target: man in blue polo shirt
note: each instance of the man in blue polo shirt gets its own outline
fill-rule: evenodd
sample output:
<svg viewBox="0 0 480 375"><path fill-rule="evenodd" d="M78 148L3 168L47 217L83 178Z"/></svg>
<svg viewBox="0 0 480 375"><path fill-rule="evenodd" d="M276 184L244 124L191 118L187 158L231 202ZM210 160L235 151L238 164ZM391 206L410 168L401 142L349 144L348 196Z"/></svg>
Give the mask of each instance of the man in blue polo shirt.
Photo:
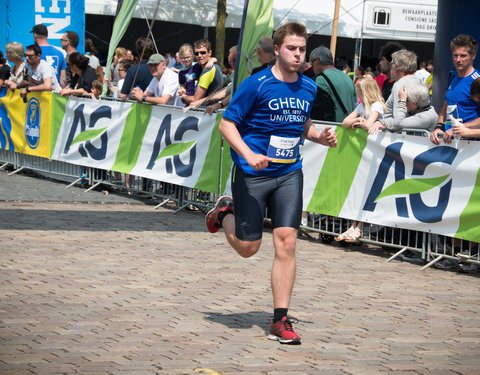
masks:
<svg viewBox="0 0 480 375"><path fill-rule="evenodd" d="M213 234L222 228L229 243L240 256L247 258L257 253L261 244L264 214L266 206L272 218L275 253L271 275L271 279L274 307L274 315L271 323L269 339L278 341L283 344L300 344L301 338L293 331L292 324L287 315L296 272L295 249L296 238L301 219L302 205L303 176L299 148L302 136L311 141L332 147L336 147L336 134L327 127L321 132L316 129L309 117L316 92L315 82L297 72L305 62L307 33L305 26L295 23L288 23L277 30L274 35L275 64L249 77L242 83L232 99L219 125L219 130L231 147L234 164L232 175L232 186L233 198L226 196L221 197L214 208L206 216L207 229Z"/></svg>
<svg viewBox="0 0 480 375"><path fill-rule="evenodd" d="M48 30L46 26L42 24L37 24L39 25L35 25L31 31L33 34L35 43L42 49L42 53L41 59L46 61L54 70L58 81L63 89L66 85L66 69L67 67L65 59L65 55L63 50L49 44L47 39L48 35Z"/></svg>
<svg viewBox="0 0 480 375"><path fill-rule="evenodd" d="M480 77L480 73L472 66L478 49L478 43L472 36L460 34L453 39L450 44L453 62L456 70L451 78L446 94L444 103L439 113L437 126L430 138L434 144L439 145L440 141L438 134L444 132L443 139L445 143L451 143L453 134L451 128L450 115L457 119L461 119L464 124L475 125L480 125L480 107L470 96L470 88L473 82L476 78Z"/></svg>

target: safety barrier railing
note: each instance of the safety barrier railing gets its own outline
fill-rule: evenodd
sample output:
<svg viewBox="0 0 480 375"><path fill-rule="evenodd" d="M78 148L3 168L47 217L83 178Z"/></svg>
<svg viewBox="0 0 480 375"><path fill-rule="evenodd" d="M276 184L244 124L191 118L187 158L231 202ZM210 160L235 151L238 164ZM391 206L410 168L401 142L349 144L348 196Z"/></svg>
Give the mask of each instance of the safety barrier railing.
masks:
<svg viewBox="0 0 480 375"><path fill-rule="evenodd" d="M86 167L0 149L0 170L3 166L10 165L15 169L12 173L25 169L67 177L74 180L68 187L80 182L90 186L85 191L87 192L103 184L112 188L143 195L160 200L155 209L170 202L177 207L176 212L186 208L199 209L205 211L209 209L215 204L218 194L206 192L156 180L135 176L131 176L101 169ZM387 227L368 223L364 223L360 242L372 244L397 250L386 262L393 260L408 250L416 253L419 258L427 264L421 269L425 269L444 260L459 264L475 264L480 265L480 256L478 250L478 244L439 235L400 228ZM301 227L303 233L310 237L312 233L318 233L323 243L330 243L337 236L347 229L350 224L350 220L311 212L307 212L307 224ZM403 129L402 134L422 136L430 136L427 131L412 129Z"/></svg>

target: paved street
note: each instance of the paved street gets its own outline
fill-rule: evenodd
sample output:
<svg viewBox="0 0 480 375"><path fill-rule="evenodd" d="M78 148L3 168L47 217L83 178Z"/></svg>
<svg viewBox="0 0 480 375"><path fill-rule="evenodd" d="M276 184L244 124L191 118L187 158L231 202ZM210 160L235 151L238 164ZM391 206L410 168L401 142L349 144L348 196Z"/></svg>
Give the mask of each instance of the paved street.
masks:
<svg viewBox="0 0 480 375"><path fill-rule="evenodd" d="M378 247L342 247L300 238L298 242L298 272L290 314L300 321L293 326L302 338L302 346L286 346L266 339L272 310L269 280L273 249L271 235L266 231L261 251L252 259L242 259L227 246L222 233L211 235L204 228L204 215L198 212L182 211L176 214L169 207L156 210L144 201L94 191L84 194L81 188L65 189L65 184L26 176L9 176L0 171L0 374L160 374L183 375L206 374L244 375L317 374L480 374L480 285L478 276L433 269L421 271L419 265L402 261L384 262L391 253Z"/></svg>

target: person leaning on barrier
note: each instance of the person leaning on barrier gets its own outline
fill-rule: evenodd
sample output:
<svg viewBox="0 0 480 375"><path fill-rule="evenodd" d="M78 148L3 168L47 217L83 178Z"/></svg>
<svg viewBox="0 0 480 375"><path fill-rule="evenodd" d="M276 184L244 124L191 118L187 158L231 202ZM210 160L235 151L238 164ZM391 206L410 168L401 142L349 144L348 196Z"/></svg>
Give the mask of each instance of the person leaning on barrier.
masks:
<svg viewBox="0 0 480 375"><path fill-rule="evenodd" d="M394 113L387 125L381 120L375 122L375 126L379 129L385 129L391 131L400 131L405 128L412 129L423 129L431 132L435 127L438 116L430 102L430 97L428 89L426 85L420 83L418 84L412 84L398 89L398 102Z"/></svg>
<svg viewBox="0 0 480 375"><path fill-rule="evenodd" d="M89 58L85 56L78 52L74 52L68 56L68 65L71 70L73 74L71 84L67 87L61 90L60 93L61 96L74 95L88 95L91 91L92 82L97 79L97 75L95 71L89 64Z"/></svg>
<svg viewBox="0 0 480 375"><path fill-rule="evenodd" d="M14 63L12 68L11 66L10 77L3 83L8 87L12 83L20 83L24 78L26 74L26 65L23 59L25 55L23 45L17 42L11 42L6 45L6 56L9 61Z"/></svg>
<svg viewBox="0 0 480 375"><path fill-rule="evenodd" d="M480 76L480 72L475 69L473 64L478 48L478 43L472 36L460 34L451 41L450 46L454 66L456 70L451 76L450 82L445 96L445 100L438 117L437 122L437 127L431 135L430 139L435 145L440 145L439 133L444 132L443 140L446 144L451 143L453 134L448 116L451 115L457 119L462 119L465 125L472 126L476 126L480 124L480 106L471 99L470 92L472 82Z"/></svg>
<svg viewBox="0 0 480 375"><path fill-rule="evenodd" d="M150 72L147 62L151 55L155 54L155 47L151 39L147 39L143 37L139 37L136 42L136 51L142 58L141 62L129 68L126 75L122 89L118 93L118 98L123 99L127 99L131 91L134 87L138 87L142 90L146 90L152 79L153 78ZM124 58L127 58L128 53Z"/></svg>
<svg viewBox="0 0 480 375"><path fill-rule="evenodd" d="M49 91L60 92L60 87L54 69L46 61L41 59L42 50L38 45L34 44L26 47L26 57L28 65L27 68L27 77L18 84L12 81L6 86L13 91L17 88L22 88L20 91L20 96L26 98L27 93L31 91Z"/></svg>
<svg viewBox="0 0 480 375"><path fill-rule="evenodd" d="M132 91L132 95L135 100L146 103L155 104L164 104L182 106L180 99L177 95L179 89L178 74L167 67L167 63L165 57L160 54L152 54L147 63L153 78L145 91L143 91L139 88L134 88Z"/></svg>
<svg viewBox="0 0 480 375"><path fill-rule="evenodd" d="M132 60L128 59L124 59L117 63L116 69L118 73L119 79L116 87L111 83L113 82L108 82L108 86L109 90L114 98L118 98L119 91L120 92L121 92L125 79L127 72L132 65L134 64Z"/></svg>
<svg viewBox="0 0 480 375"><path fill-rule="evenodd" d="M473 138L480 138L480 124L475 124L475 122L471 122L468 124L461 124L457 123L452 125L452 131L454 135L458 137ZM471 85L470 92L470 98L476 103L479 108L480 106L480 77L474 80Z"/></svg>
<svg viewBox="0 0 480 375"><path fill-rule="evenodd" d="M414 74L417 67L417 57L414 52L403 49L392 54L391 74L395 81L390 95L386 101L385 122L388 124L395 111L398 104L398 92L399 88L404 86L421 84L420 79Z"/></svg>
<svg viewBox="0 0 480 375"><path fill-rule="evenodd" d="M190 106L192 102L194 102L198 100L209 96L222 86L223 82L223 77L222 72L219 66L215 64L210 68L207 67L211 59L212 55L211 43L205 39L199 39L194 44L194 55L198 63L202 68L202 72L199 78L197 86L194 95L188 95L182 91L179 93L181 97L182 102Z"/></svg>

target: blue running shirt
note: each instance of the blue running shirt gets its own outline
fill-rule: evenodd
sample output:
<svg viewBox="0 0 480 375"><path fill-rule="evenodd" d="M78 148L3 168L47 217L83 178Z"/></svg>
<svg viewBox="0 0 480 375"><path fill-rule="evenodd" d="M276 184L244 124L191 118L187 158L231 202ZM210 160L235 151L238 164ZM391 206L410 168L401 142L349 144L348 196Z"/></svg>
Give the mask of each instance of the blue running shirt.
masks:
<svg viewBox="0 0 480 375"><path fill-rule="evenodd" d="M237 124L237 128L243 140L254 153L266 155L271 145L279 146L282 142L287 144L291 141L301 137L304 130L303 126L309 117L316 92L316 85L314 81L300 73L297 82L283 82L274 77L271 68L267 68L245 79L235 93L223 116ZM273 149L279 151L278 160L283 162L270 162L267 168L257 171L249 165L244 158L231 149L232 160L246 174L260 176L277 176L287 174L302 167L297 145L296 149Z"/></svg>
<svg viewBox="0 0 480 375"><path fill-rule="evenodd" d="M456 71L453 74L453 78L448 88L445 98L448 104L447 115L452 113L453 117L462 119L464 124L474 120L480 116L480 105L471 99L470 94L470 88L472 83L476 78L480 77L480 73L475 69L471 75L461 78ZM447 119L445 130L451 129L451 124L448 118Z"/></svg>

